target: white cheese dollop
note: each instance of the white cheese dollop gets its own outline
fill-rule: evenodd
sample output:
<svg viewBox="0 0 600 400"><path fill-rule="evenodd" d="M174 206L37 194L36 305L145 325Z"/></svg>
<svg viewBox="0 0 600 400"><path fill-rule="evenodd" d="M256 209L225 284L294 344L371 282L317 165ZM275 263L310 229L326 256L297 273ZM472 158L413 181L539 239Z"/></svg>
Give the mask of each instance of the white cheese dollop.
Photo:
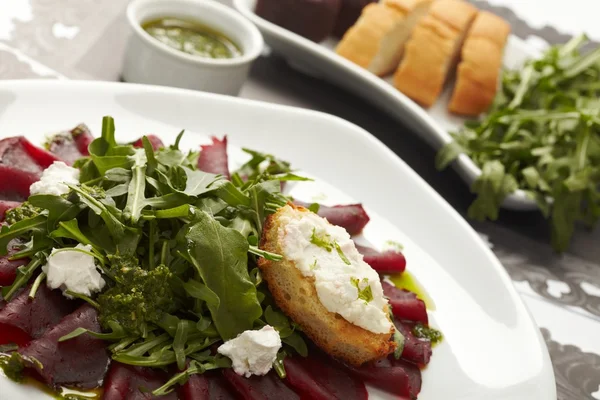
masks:
<svg viewBox="0 0 600 400"><path fill-rule="evenodd" d="M259 330L248 330L243 332L234 339L227 341L218 348L219 353L226 356L231 359L233 368L236 373L243 376L248 377L252 375L264 375L268 373L276 359L277 353L282 345L280 337L278 333L273 327L267 325Z"/></svg>
<svg viewBox="0 0 600 400"><path fill-rule="evenodd" d="M78 185L79 181L80 171L67 165L64 162L56 161L43 171L41 178L30 186L30 194L32 195L43 194L60 196L69 192L69 188L64 184Z"/></svg>
<svg viewBox="0 0 600 400"><path fill-rule="evenodd" d="M291 215L285 213L281 218L280 239L283 243L283 256L294 263L305 277L314 277L317 294L320 301L327 310L340 315L349 322L374 333L389 333L392 329L392 324L384 308L389 302L384 296L379 276L363 259L350 236L345 229L329 224L326 220L313 213L296 213ZM323 239L332 246L329 250L312 242L314 237Z"/></svg>
<svg viewBox="0 0 600 400"><path fill-rule="evenodd" d="M47 274L47 286L52 289L63 289L63 294L67 290L88 296L103 289L105 282L98 271L95 264L95 258L91 255L72 249L56 249L54 248L51 253L42 269ZM83 250L89 252L93 249L90 245L86 245L78 244L75 249Z"/></svg>

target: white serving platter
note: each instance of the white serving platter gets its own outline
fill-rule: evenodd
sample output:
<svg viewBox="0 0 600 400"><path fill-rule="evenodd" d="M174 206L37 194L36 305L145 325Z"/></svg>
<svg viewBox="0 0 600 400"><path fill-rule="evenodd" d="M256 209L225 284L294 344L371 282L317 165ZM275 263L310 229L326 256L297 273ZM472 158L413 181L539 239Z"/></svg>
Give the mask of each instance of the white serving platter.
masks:
<svg viewBox="0 0 600 400"><path fill-rule="evenodd" d="M307 202L316 199L326 204L362 201L372 219L360 239L380 248L389 240L403 243L410 271L426 290L437 307L429 313L432 324L443 331L444 341L434 348L432 361L423 372L423 387L419 400L451 399L456 400L556 400L556 388L552 367L544 340L502 266L481 238L453 208L388 148L366 131L341 119L316 112L179 89L117 83L62 81L2 81L0 85L0 130L2 137L23 134L35 143L41 143L47 134L68 129L83 121L99 136L102 115L112 115L115 119L118 140L124 142L138 138L143 134L154 133L170 144L181 129L187 129L181 146L195 149L202 143L208 143L211 135L229 135L231 168L247 160L240 147L248 147L274 154L289 161L303 173L315 178L315 183L299 182L289 186L291 194ZM36 388L17 384L0 375L0 400L41 400L51 398ZM392 400L392 396L370 388L371 399ZM342 142L346 152L332 152Z"/></svg>
<svg viewBox="0 0 600 400"><path fill-rule="evenodd" d="M263 19L254 13L256 0L232 0L236 9L256 25L261 32L267 45L274 51L286 58L291 66L303 72L338 85L367 100L374 105L411 127L412 131L418 134L434 148L438 149L452 140L449 132L457 131L466 120L446 112L446 108L451 90L446 90L434 106L427 111L393 87L390 79L382 79L338 55L333 51L339 40L330 37L321 43L316 43ZM504 55L504 68L516 68L535 53L525 42L511 34ZM480 168L466 155L462 154L452 165L469 186L481 173ZM537 209L536 204L523 191L519 190L505 198L502 206L510 209L527 211Z"/></svg>

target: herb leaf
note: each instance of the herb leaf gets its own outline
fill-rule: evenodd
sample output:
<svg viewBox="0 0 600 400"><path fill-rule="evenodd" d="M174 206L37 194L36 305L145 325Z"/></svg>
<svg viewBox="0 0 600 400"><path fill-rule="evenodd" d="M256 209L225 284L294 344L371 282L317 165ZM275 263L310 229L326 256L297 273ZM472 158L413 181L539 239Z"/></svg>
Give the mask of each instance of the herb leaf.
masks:
<svg viewBox="0 0 600 400"><path fill-rule="evenodd" d="M212 217L205 212L201 211L197 215L197 220L186 230L185 237L187 242L188 254L202 280L218 297L220 301L218 306L207 304L216 327L223 339L228 340L235 337L244 331L252 329L255 320L261 316L262 310L257 297L256 289L249 276L247 262L248 241L238 231L224 227Z"/></svg>

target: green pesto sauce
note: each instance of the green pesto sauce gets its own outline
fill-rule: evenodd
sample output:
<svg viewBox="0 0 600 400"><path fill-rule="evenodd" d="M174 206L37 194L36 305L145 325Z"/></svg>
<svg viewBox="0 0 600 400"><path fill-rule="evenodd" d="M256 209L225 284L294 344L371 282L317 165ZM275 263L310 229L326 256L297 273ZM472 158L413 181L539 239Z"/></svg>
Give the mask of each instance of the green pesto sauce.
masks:
<svg viewBox="0 0 600 400"><path fill-rule="evenodd" d="M414 276L409 273L410 272L405 271L404 273L391 275L390 274L389 279L399 288L408 290L416 294L420 299L424 301L427 309L433 311L435 310L435 304L434 302Z"/></svg>
<svg viewBox="0 0 600 400"><path fill-rule="evenodd" d="M238 57L242 54L239 48L232 40L220 33L210 28L196 22L184 20L176 18L160 18L162 19L147 21L141 25L146 32L156 39L174 49L191 55L205 58L222 59L226 59Z"/></svg>

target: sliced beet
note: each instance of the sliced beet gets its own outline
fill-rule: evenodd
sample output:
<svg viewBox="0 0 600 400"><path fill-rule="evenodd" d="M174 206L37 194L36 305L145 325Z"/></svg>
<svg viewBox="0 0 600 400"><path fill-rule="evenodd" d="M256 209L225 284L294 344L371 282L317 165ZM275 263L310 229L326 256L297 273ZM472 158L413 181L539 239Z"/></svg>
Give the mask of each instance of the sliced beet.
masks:
<svg viewBox="0 0 600 400"><path fill-rule="evenodd" d="M380 274L391 274L404 272L406 267L406 260L403 254L398 251L388 250L383 252L379 252L374 249L356 244L357 250L364 256L364 261Z"/></svg>
<svg viewBox="0 0 600 400"><path fill-rule="evenodd" d="M416 398L421 389L421 370L415 365L402 360L396 360L392 356L360 367L346 367L354 374L368 383L376 387L401 397Z"/></svg>
<svg viewBox="0 0 600 400"><path fill-rule="evenodd" d="M12 284L15 279L17 274L17 270L19 267L28 263L29 259L10 260L10 257L19 251L19 247L22 242L18 239L14 239L9 242L7 249L8 251L6 255L0 257L0 286L8 286Z"/></svg>
<svg viewBox="0 0 600 400"><path fill-rule="evenodd" d="M151 392L165 384L170 377L165 371L160 369L147 367L140 367L127 365L113 361L104 384L104 389L103 400L140 400L153 399L176 400L178 397L175 391L163 396L153 396Z"/></svg>
<svg viewBox="0 0 600 400"><path fill-rule="evenodd" d="M431 343L429 340L422 340L413 335L412 330L415 325L407 322L395 321L395 325L399 332L402 333L405 339L403 352L402 353L402 358L406 360L422 366L428 365L432 354Z"/></svg>
<svg viewBox="0 0 600 400"><path fill-rule="evenodd" d="M201 374L192 375L186 383L180 387L179 393L182 400L232 400L239 399L239 397L220 372L214 371L209 371Z"/></svg>
<svg viewBox="0 0 600 400"><path fill-rule="evenodd" d="M327 219L331 224L340 226L346 229L350 235L354 235L360 233L369 221L370 219L368 215L361 204L353 204L349 205L337 205L332 207L320 205L318 215ZM299 206L308 207L312 203L307 203L299 201L294 201L294 204Z"/></svg>
<svg viewBox="0 0 600 400"><path fill-rule="evenodd" d="M47 151L34 145L22 136L0 139L0 198L4 199L23 200L29 196L29 187L39 179L43 170L59 159Z"/></svg>
<svg viewBox="0 0 600 400"><path fill-rule="evenodd" d="M55 161L60 161L57 157L45 150L32 144L29 140L22 136L17 136L0 140L0 164L36 174L39 176L43 170L49 166Z"/></svg>
<svg viewBox="0 0 600 400"><path fill-rule="evenodd" d="M150 143L154 151L164 147L162 140L158 137L152 134L148 134L150 135L146 135L146 136ZM141 137L140 139L139 139L132 143L133 146L137 148L143 148L143 142Z"/></svg>
<svg viewBox="0 0 600 400"><path fill-rule="evenodd" d="M287 382L294 390L305 398L317 400L368 400L368 394L363 381L351 375L338 363L319 351L311 351L308 357L304 358L300 357L287 357L284 361L287 377Z"/></svg>
<svg viewBox="0 0 600 400"><path fill-rule="evenodd" d="M88 304L85 304L64 318L53 328L49 330L40 338L33 341L26 347L19 349L18 352L26 359L39 361L35 362L30 361L26 363L28 372L35 372L40 379L49 386L56 388L60 386L68 386L88 389L97 387L103 380L109 363L109 359L105 342L86 334L82 335L70 340L58 343L58 339L79 327L100 333L100 326L98 322L98 312Z"/></svg>
<svg viewBox="0 0 600 400"><path fill-rule="evenodd" d="M0 163L0 199L23 201L29 197L29 187L35 182L39 180L39 174L40 173L20 170L12 166L7 166Z"/></svg>
<svg viewBox="0 0 600 400"><path fill-rule="evenodd" d="M58 290L51 290L45 285L40 285L33 300L29 298L30 286L29 286L7 304L0 312L0 344L14 343L20 346L25 345L33 339L38 339L49 329L53 327L63 318L74 311L80 303L66 299Z"/></svg>
<svg viewBox="0 0 600 400"><path fill-rule="evenodd" d="M231 368L221 370L224 376L230 384L244 400L300 400L300 396L291 389L272 371L268 374L264 376L252 376L248 378L238 375Z"/></svg>
<svg viewBox="0 0 600 400"><path fill-rule="evenodd" d="M53 136L49 142L48 146L48 150L69 165L71 165L79 158L89 155L88 146L94 139L94 138L89 129L85 124L81 124L69 131L59 133Z"/></svg>
<svg viewBox="0 0 600 400"><path fill-rule="evenodd" d="M1 223L4 219L6 211L17 207L21 205L22 203L20 202L4 200L0 200L0 221ZM1 176L0 179L2 179Z"/></svg>
<svg viewBox="0 0 600 400"><path fill-rule="evenodd" d="M392 311L395 317L400 320L406 320L416 322L421 322L428 325L428 317L425 302L418 298L416 294L407 290L398 288L392 284L382 280L382 284L384 295L389 298L389 301L392 307Z"/></svg>
<svg viewBox="0 0 600 400"><path fill-rule="evenodd" d="M228 167L227 142L227 138L226 136L221 140L215 137L212 137L212 144L208 145L201 145L201 151L198 163L198 169L205 172L221 175L227 179L230 179L230 175Z"/></svg>

